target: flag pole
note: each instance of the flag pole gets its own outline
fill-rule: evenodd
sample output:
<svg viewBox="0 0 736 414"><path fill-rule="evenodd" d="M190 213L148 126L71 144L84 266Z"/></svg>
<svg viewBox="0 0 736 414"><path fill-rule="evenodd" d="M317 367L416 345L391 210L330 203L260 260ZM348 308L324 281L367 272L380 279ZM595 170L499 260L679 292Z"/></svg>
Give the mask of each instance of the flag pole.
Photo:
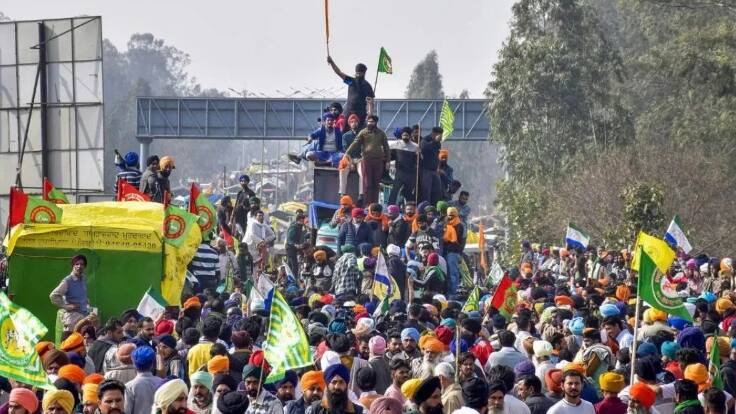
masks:
<svg viewBox="0 0 736 414"><path fill-rule="evenodd" d="M47 184L48 180L47 177L44 177L43 181L42 190L42 198L44 201L48 201L48 195L46 190L47 188Z"/></svg>
<svg viewBox="0 0 736 414"><path fill-rule="evenodd" d="M632 346L630 349L631 365L630 376L630 380L629 384L633 384L635 376L636 351L638 339L637 339L640 321L641 308L640 285L641 275L637 274L637 289L635 310L635 314L634 329ZM640 247L640 253L643 249Z"/></svg>
<svg viewBox="0 0 736 414"><path fill-rule="evenodd" d="M326 50L328 58L330 56L329 43L329 4L329 0L324 0L324 6L325 24L326 46Z"/></svg>
<svg viewBox="0 0 736 414"><path fill-rule="evenodd" d="M459 364L460 346L460 325L456 323L455 342L455 384L459 383L459 372L460 368Z"/></svg>
<svg viewBox="0 0 736 414"><path fill-rule="evenodd" d="M420 146L422 138L421 131L421 123L419 123L418 126L417 152L416 157L416 175L415 196L415 205L419 205L419 187L420 181L419 177L420 169L420 160L421 148ZM418 210L416 214L421 214Z"/></svg>
<svg viewBox="0 0 736 414"><path fill-rule="evenodd" d="M374 96L376 94L377 88L378 79L379 71L377 66L375 79L373 87ZM380 55L379 57L379 65L380 63Z"/></svg>

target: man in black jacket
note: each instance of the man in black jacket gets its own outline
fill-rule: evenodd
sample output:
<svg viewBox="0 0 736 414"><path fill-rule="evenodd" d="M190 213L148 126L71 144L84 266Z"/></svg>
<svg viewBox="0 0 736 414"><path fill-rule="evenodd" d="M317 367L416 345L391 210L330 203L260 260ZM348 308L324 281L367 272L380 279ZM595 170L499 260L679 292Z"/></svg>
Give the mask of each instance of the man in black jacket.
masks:
<svg viewBox="0 0 736 414"><path fill-rule="evenodd" d="M122 322L118 319L113 317L109 319L102 329L104 335L95 340L88 351L88 355L94 362L96 372L102 374L103 371L105 355L110 348L119 344L124 337L122 326Z"/></svg>
<svg viewBox="0 0 736 414"><path fill-rule="evenodd" d="M417 166L417 159L418 145L411 141L412 128L406 127L401 130L401 139L396 141L391 141L389 145L391 152L391 160L395 162L395 176L389 197L388 204L395 204L400 193L405 203L408 201L414 201L415 197L414 193L416 184Z"/></svg>
<svg viewBox="0 0 736 414"><path fill-rule="evenodd" d="M440 177L438 172L439 164L439 152L441 148L441 139L443 131L442 127L433 127L431 134L422 138L420 145L421 156L420 165L420 182L421 192L420 201L428 201L431 205L435 205L441 198L442 195Z"/></svg>
<svg viewBox="0 0 736 414"><path fill-rule="evenodd" d="M555 404L553 401L542 394L542 384L540 379L535 376L526 376L521 382L521 384L518 390L520 399L522 399L530 409L531 414L545 414L550 407Z"/></svg>

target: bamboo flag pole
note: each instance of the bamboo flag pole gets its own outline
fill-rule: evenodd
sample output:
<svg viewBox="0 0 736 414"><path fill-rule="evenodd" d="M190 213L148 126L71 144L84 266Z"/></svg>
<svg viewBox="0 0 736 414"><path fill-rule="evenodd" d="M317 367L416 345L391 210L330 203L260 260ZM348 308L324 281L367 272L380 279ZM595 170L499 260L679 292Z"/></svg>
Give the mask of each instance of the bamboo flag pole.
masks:
<svg viewBox="0 0 736 414"><path fill-rule="evenodd" d="M641 307L640 288L640 275L637 275L637 290L635 312L635 317L633 339L632 346L630 349L631 366L630 375L630 380L629 384L633 385L635 377L636 350L638 341L637 339L640 322ZM639 255L642 250L639 246ZM638 254L635 251L634 254Z"/></svg>
<svg viewBox="0 0 736 414"><path fill-rule="evenodd" d="M324 4L325 24L326 48L327 56L330 56L329 43L330 34L329 29L329 0L324 0Z"/></svg>
<svg viewBox="0 0 736 414"><path fill-rule="evenodd" d="M421 124L418 124L418 137L417 141L416 168L416 183L414 191L415 191L415 204L418 205L419 203L419 188L420 180L419 176L420 172L420 159L421 149L420 145L422 140L421 129ZM417 211L417 214L421 214L421 212Z"/></svg>

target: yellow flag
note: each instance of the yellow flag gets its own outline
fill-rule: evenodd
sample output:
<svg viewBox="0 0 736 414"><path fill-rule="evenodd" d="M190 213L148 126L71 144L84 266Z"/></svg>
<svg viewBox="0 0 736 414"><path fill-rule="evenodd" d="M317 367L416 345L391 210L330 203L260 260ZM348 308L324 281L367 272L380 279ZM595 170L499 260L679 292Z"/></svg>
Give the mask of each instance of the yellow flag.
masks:
<svg viewBox="0 0 736 414"><path fill-rule="evenodd" d="M639 271L640 258L640 251L638 247L640 246L654 262L659 270L665 274L672 264L676 254L665 241L653 236L649 235L642 231L640 231L633 249L634 255L632 259L631 268L632 270Z"/></svg>

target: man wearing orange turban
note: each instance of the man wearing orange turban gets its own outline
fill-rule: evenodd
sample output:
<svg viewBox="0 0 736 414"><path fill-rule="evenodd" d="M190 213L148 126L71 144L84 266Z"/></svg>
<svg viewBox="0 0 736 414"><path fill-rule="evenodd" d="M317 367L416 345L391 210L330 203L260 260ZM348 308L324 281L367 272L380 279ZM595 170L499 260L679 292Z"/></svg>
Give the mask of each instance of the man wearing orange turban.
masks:
<svg viewBox="0 0 736 414"><path fill-rule="evenodd" d="M286 404L284 408L284 413L302 413L314 403L321 400L326 386L322 371L311 370L304 373L299 382L302 392L302 397L296 400L291 401Z"/></svg>
<svg viewBox="0 0 736 414"><path fill-rule="evenodd" d="M651 389L648 385L642 382L638 382L629 388L629 393L631 400L632 405L635 409L641 407L647 411L651 408L654 403L656 399L656 395L655 391Z"/></svg>
<svg viewBox="0 0 736 414"><path fill-rule="evenodd" d="M74 383L78 386L81 386L83 383L86 375L84 371L78 366L74 364L68 364L60 367L58 374L60 378L64 378Z"/></svg>
<svg viewBox="0 0 736 414"><path fill-rule="evenodd" d="M213 377L218 374L222 373L227 374L229 371L229 357L221 355L217 355L208 361L207 366L208 371Z"/></svg>
<svg viewBox="0 0 736 414"><path fill-rule="evenodd" d="M435 367L441 360L442 353L445 352L446 347L440 340L433 336L424 335L420 341L420 348L424 357L415 359L411 363L412 377L423 380L433 376Z"/></svg>

